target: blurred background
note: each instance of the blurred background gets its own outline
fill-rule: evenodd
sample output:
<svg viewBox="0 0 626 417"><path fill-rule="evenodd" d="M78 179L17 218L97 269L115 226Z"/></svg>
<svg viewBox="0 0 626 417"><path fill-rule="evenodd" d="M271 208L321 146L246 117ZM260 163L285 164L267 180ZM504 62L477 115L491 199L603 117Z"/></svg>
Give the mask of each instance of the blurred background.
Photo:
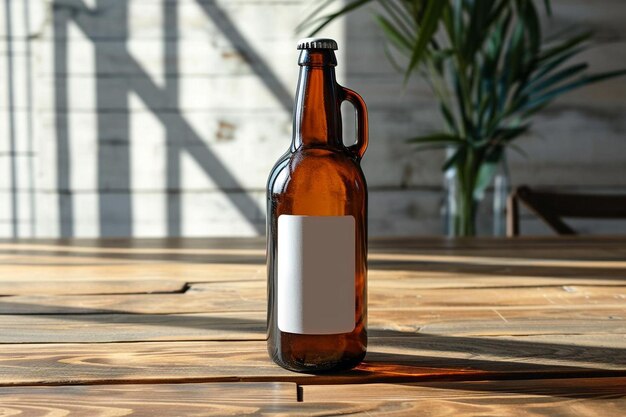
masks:
<svg viewBox="0 0 626 417"><path fill-rule="evenodd" d="M290 144L293 99L298 72L296 42L301 36L294 29L316 4L297 0L0 0L0 237L217 236L253 236L265 233L265 182L271 166ZM325 28L321 35L335 38L339 44L337 73L339 82L359 92L370 106L370 147L362 164L369 184L369 235L443 235L444 182L441 168L445 151L414 152L404 139L435 130L442 124L436 104L426 84L415 76L407 85L385 57L383 37L367 10L361 10ZM557 187L561 190L601 193L626 193L626 79L619 78L585 88L563 97L536 117L532 131L517 143L530 157L509 154L509 183ZM626 68L626 3L622 0L555 0L551 30L573 25L594 30L593 47L580 57L590 63L592 72ZM624 221L572 221L580 231L598 233L625 233ZM541 221L522 212L523 229L529 233L551 234ZM489 203L477 222L480 235L493 232Z"/></svg>

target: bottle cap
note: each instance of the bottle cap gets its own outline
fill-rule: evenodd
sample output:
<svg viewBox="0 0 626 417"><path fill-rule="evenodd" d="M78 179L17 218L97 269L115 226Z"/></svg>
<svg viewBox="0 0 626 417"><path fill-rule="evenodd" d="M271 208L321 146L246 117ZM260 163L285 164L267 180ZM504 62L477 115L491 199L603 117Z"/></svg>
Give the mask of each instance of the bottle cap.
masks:
<svg viewBox="0 0 626 417"><path fill-rule="evenodd" d="M337 42L335 40L328 38L303 38L298 41L297 48L298 50L309 49L325 49L338 50Z"/></svg>

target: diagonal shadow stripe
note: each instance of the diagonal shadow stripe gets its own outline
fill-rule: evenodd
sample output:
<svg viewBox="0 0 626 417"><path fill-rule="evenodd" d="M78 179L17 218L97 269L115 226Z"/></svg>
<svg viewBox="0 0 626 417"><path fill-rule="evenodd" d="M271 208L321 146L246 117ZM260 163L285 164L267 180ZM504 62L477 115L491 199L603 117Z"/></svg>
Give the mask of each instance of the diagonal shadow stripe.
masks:
<svg viewBox="0 0 626 417"><path fill-rule="evenodd" d="M28 152L32 154L34 150L34 107L33 84L33 49L31 45L32 39L30 34L25 41L26 53L26 87L25 96L27 112L26 130L27 146ZM29 190L28 203L30 211L30 237L36 237L36 217L35 180L36 174L34 158L28 158L28 186ZM31 2L28 0L23 2L22 12L23 16L22 24L29 32L31 27Z"/></svg>
<svg viewBox="0 0 626 417"><path fill-rule="evenodd" d="M17 191L17 175L18 171L17 166L16 136L15 91L14 62L12 23L12 4L11 0L5 0L4 11L5 16L4 23L6 33L5 37L6 57L6 78L7 82L6 91L8 109L7 113L8 117L8 143L10 159L9 164L10 182L10 209L12 237L17 239L18 235L18 225L19 209Z"/></svg>
<svg viewBox="0 0 626 417"><path fill-rule="evenodd" d="M107 58L102 49L102 43L94 42L94 60L96 76L97 142L97 176L99 215L99 235L103 237L122 236L133 236L133 204L131 190L130 125L129 99L127 91L114 89L107 89L106 80L102 78L101 70ZM129 19L128 7L122 7L118 18L121 28L116 35L123 39L128 39L129 33L128 23ZM116 142L106 141L106 124L113 122L119 135ZM110 5L110 0L97 0L93 15L97 16L99 11ZM113 108L122 110L108 117L102 111L107 108ZM120 45L120 50L126 50L126 44ZM117 190L129 190L129 192L118 193ZM112 173L111 167L115 167L116 172Z"/></svg>
<svg viewBox="0 0 626 417"><path fill-rule="evenodd" d="M140 75L129 78L129 89L135 92L158 119L169 129L178 133L177 137L186 139L169 142L171 146L177 146L182 150L186 150L195 160L205 173L212 178L217 186L245 218L259 235L264 234L265 230L263 214L254 201L245 191L225 165L213 153L206 145L196 131L192 128L178 108L169 110L166 117L154 103L167 103L171 101L167 91L157 86L141 66L127 50L124 49L120 51L125 64L132 68L133 72ZM89 19L93 13L86 15L82 13L75 13L72 19L86 37L90 39L95 43L95 36L90 28ZM90 10L81 0L73 1L71 7L77 10Z"/></svg>
<svg viewBox="0 0 626 417"><path fill-rule="evenodd" d="M63 5L53 4L52 12L53 16L54 40L54 48L53 61L55 78L54 85L55 120L56 140L56 163L57 167L56 180L56 186L58 191L59 231L61 237L70 237L74 235L73 219L74 221L73 198L70 188L70 180L72 172L70 162L70 143L69 116L67 112L62 109L68 109L69 98L67 74L68 54L68 42L67 35L69 18L63 10Z"/></svg>
<svg viewBox="0 0 626 417"><path fill-rule="evenodd" d="M288 113L292 113L293 109L293 95L289 93L268 65L242 35L230 18L226 15L214 1L197 0L198 5L204 10L206 14L220 30L239 51L246 59L255 73Z"/></svg>
<svg viewBox="0 0 626 417"><path fill-rule="evenodd" d="M221 161L214 155L194 129L190 126L178 108L173 109L164 116L153 103L166 102L167 94L160 90L148 76L132 80L131 87L142 99L148 107L163 124L168 126L168 130L178 133L177 138L170 138L169 145L188 151L202 169L213 179L219 190L223 192L247 219L259 234L264 234L265 227L255 222L255 218L259 218L260 211L252 198L244 192L242 187ZM127 54L128 63L135 67L132 71L142 71L141 67L131 56ZM180 137L185 138L181 141Z"/></svg>
<svg viewBox="0 0 626 417"><path fill-rule="evenodd" d="M178 133L171 124L164 124L165 128L167 145L166 156L167 220L167 236L182 236L182 218L181 214L182 208L181 196L179 192L181 181L181 159L182 155L178 146L171 146L176 140ZM163 67L165 74L179 74L178 59L168 59L168 57L179 57L178 40L178 5L174 3L163 2L162 8L163 18L162 26L163 46ZM164 76L164 88L168 96L172 100L175 108L179 108L179 85L178 78Z"/></svg>

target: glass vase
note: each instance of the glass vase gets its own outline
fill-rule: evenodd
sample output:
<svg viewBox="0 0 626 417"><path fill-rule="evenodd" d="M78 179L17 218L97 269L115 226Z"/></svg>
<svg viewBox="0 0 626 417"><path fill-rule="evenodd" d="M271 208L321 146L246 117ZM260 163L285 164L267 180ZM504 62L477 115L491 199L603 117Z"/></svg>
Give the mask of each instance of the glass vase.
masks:
<svg viewBox="0 0 626 417"><path fill-rule="evenodd" d="M444 192L443 219L445 235L449 237L459 237L474 236L480 234L498 236L504 236L506 232L506 202L510 187L510 177L504 154L498 164L488 189L482 198L476 198L475 189L468 190L463 188L457 169L453 166L444 173ZM492 215L491 231L488 222L478 221L480 216L487 216Z"/></svg>

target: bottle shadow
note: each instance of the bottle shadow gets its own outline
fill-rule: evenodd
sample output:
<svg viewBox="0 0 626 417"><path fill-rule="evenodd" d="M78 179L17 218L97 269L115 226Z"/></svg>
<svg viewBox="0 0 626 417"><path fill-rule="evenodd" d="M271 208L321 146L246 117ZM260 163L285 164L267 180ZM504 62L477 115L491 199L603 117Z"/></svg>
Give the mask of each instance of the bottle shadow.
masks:
<svg viewBox="0 0 626 417"><path fill-rule="evenodd" d="M426 384L446 381L467 382L472 381L570 379L580 379L580 386L584 387L584 378L626 377L626 348L602 346L602 336L598 336L596 341L585 339L583 345L574 343L563 344L546 341L530 341L519 338L453 336L378 329L374 328L370 332L368 353L364 361L353 370L334 374L280 376L284 380L309 384L399 383ZM129 328L134 329L132 333L117 332L115 342L150 341L151 327L166 327L165 332L156 332L160 340L166 332L170 340L215 341L247 341L259 344L259 350L251 356L261 366L268 366L270 361L265 351L265 327L264 312L187 314L122 314L115 310L97 310L97 314L89 314L89 310L65 308L61 319L89 323L110 325L111 330ZM502 390L502 386L493 383L463 385L476 390ZM79 333L62 338L63 343L86 342ZM565 388L576 384L570 382L557 384L559 396L567 396L570 392ZM0 342L10 343L11 334L7 332L0 338ZM572 388L572 395L578 395L584 390ZM529 389L527 384L518 386L523 393ZM516 384L507 384L508 389L515 391ZM56 315L45 315L45 320L53 320ZM21 303L22 312L29 307L27 303ZM92 342L108 342L112 340L88 340ZM553 395L549 389L545 389L545 395ZM136 332L145 327L144 334ZM237 350L236 345L228 347Z"/></svg>
<svg viewBox="0 0 626 417"><path fill-rule="evenodd" d="M443 239L431 239L429 249L412 248L408 253L387 253L386 247L396 241L388 239L375 239L370 244L368 269L378 271L385 271L386 275L394 272L419 272L421 276L432 271L434 279L441 274L449 274L482 276L539 277L566 278L573 280L600 277L606 281L614 281L617 286L626 283L626 267L620 254L616 252L614 256L590 255L586 258L562 259L548 250L529 254L520 249L520 254L510 249L506 253L509 257L501 257L493 253L490 244L498 244L487 240L481 251L461 255L464 244L457 247ZM181 239L171 238L167 239L75 239L23 240L19 242L29 245L22 247L4 247L0 243L0 255L14 255L22 257L33 257L32 264L23 258L13 264L26 265L45 265L35 258L42 256L53 256L59 258L53 265L62 266L65 259L69 267L76 258L95 262L122 261L136 262L141 261L198 264L227 264L264 265L265 259L264 238ZM449 246L455 248L452 253L446 254L444 249ZM11 259L6 259L2 264L11 265ZM419 239L414 244L423 244L424 239ZM484 248L489 252L481 253ZM405 240L406 245L412 240Z"/></svg>

